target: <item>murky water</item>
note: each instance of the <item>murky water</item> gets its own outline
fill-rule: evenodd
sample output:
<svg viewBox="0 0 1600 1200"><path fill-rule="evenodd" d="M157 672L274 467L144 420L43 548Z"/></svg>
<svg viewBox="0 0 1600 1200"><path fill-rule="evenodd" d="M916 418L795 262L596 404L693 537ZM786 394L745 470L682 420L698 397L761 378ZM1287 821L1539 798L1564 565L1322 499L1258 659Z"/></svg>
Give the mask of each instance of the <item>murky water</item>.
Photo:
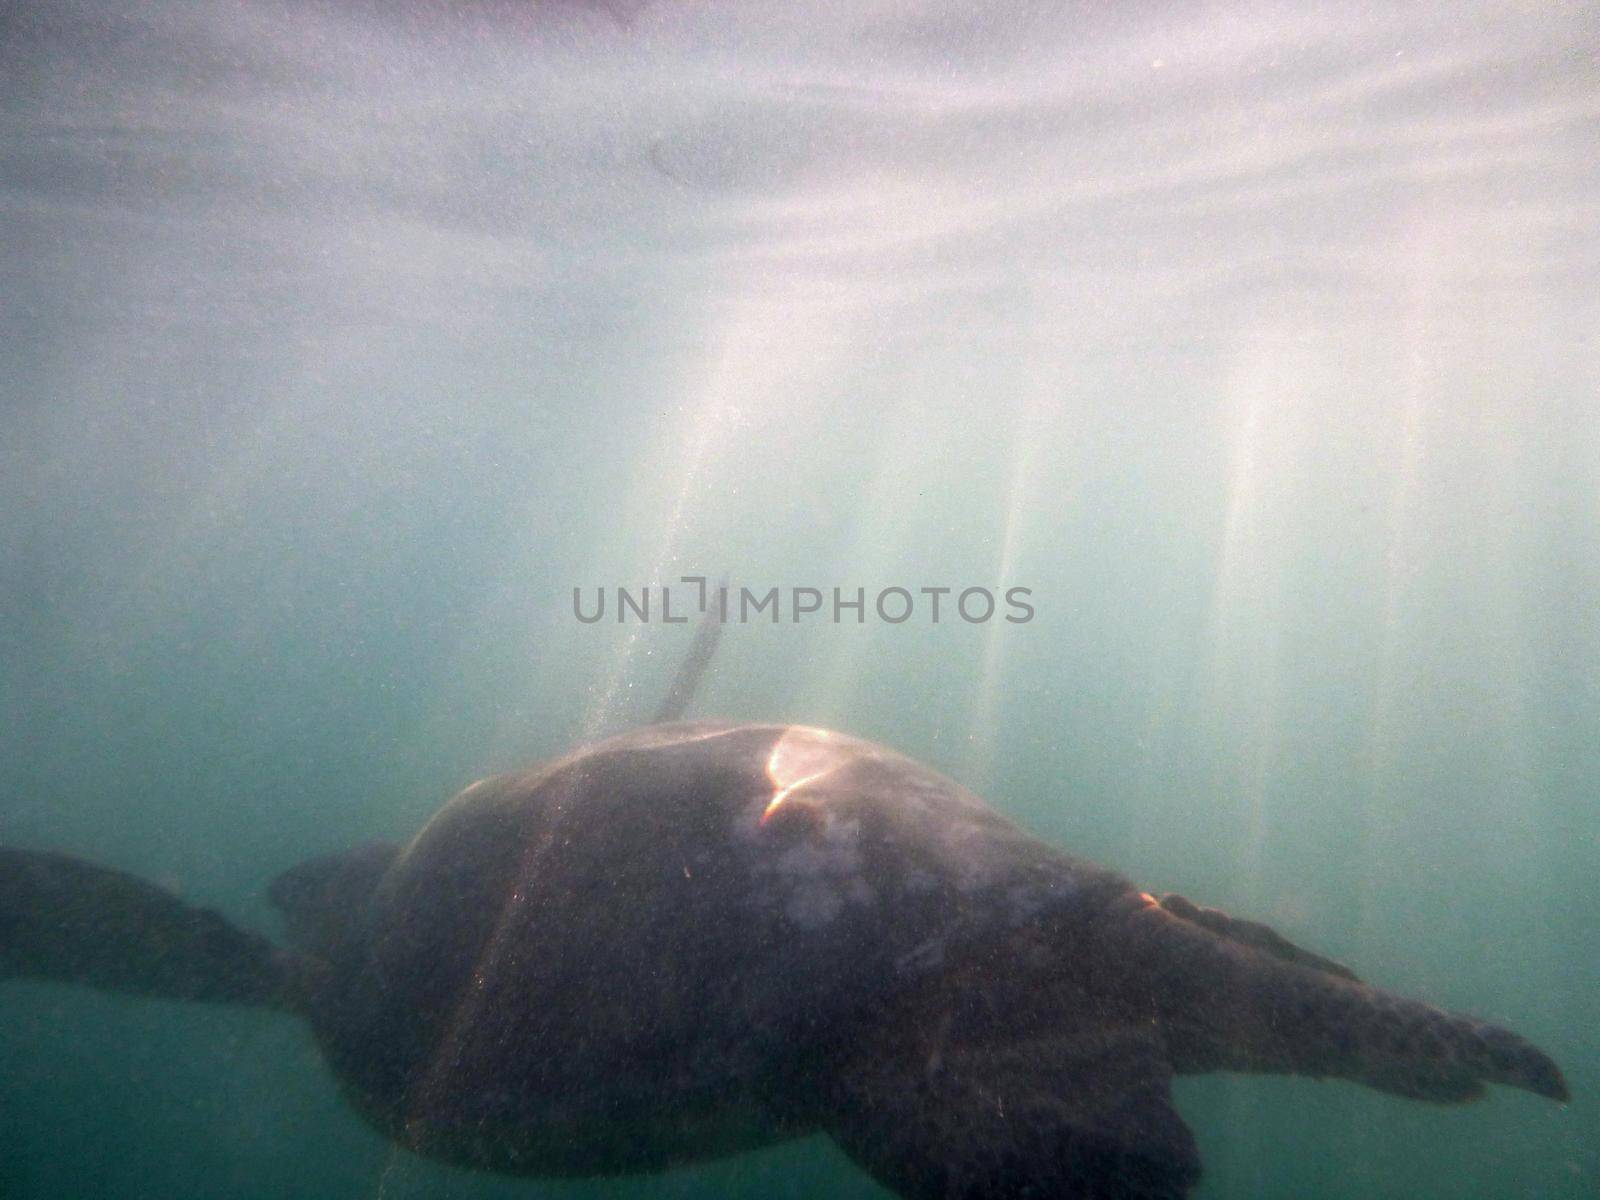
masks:
<svg viewBox="0 0 1600 1200"><path fill-rule="evenodd" d="M339 4L10 4L0 29L0 844L66 850L136 872L275 934L265 883L301 858L375 836L404 838L464 783L644 718L689 642L683 627L576 621L571 592L730 572L736 586L865 590L867 611L731 626L699 712L830 725L891 743L963 781L1043 836L1145 881L1261 918L1392 988L1513 1025L1562 1061L1576 1098L1565 1108L1505 1090L1463 1110L1411 1104L1341 1083L1230 1077L1180 1081L1177 1098L1208 1162L1200 1197L1590 1197L1600 1185L1600 933L1600 391L1600 27L1582 5L1347 8L960 4ZM821 1138L650 1179L554 1184L459 1173L392 1150L343 1106L305 1031L287 1018L9 983L0 997L0 1194L7 1196L870 1196L876 1186ZM919 588L1030 588L1032 621L929 619ZM881 620L872 597L899 586L920 603L910 621Z"/></svg>

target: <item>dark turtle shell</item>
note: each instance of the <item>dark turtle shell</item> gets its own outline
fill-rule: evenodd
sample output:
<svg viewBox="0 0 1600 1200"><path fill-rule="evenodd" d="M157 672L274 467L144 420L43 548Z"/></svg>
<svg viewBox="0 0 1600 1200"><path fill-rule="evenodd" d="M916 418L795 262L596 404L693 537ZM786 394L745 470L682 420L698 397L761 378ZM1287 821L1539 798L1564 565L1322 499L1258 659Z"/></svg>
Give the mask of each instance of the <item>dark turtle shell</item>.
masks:
<svg viewBox="0 0 1600 1200"><path fill-rule="evenodd" d="M1052 851L940 774L872 743L804 726L686 723L639 728L530 771L476 782L451 801L396 858L371 897L357 951L337 964L310 1011L330 1057L359 1105L391 1134L428 1153L506 1170L546 1173L645 1168L788 1137L807 1125L784 1081L814 1073L821 1048L848 1036L852 1021L1011 928L1054 908L1089 904L1129 887L1119 876Z"/></svg>

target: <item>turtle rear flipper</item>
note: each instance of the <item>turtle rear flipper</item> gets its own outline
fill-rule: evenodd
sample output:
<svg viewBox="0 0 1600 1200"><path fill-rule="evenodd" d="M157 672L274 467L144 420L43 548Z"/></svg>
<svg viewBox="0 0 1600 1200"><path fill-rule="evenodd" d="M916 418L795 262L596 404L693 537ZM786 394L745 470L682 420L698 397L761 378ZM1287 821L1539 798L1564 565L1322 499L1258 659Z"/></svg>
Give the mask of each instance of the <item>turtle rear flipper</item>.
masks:
<svg viewBox="0 0 1600 1200"><path fill-rule="evenodd" d="M1533 1044L1506 1029L1365 985L1345 968L1300 949L1267 928L1166 896L1160 902L1143 893L1129 895L1116 909L1128 919L1116 929L1115 948L1127 980L1153 1001L1171 1060L1179 1074L1220 1070L1287 1073L1344 1078L1404 1097L1450 1103L1476 1099L1488 1084L1511 1086L1563 1102L1569 1095L1559 1066Z"/></svg>
<svg viewBox="0 0 1600 1200"><path fill-rule="evenodd" d="M877 1064L866 1060L838 1076L837 1112L824 1118L824 1126L849 1154L883 1184L908 1200L1004 1200L1041 1195L1070 1200L1181 1200L1200 1177L1200 1160L1193 1136L1171 1104L1171 1070L1156 1039L1132 1029L1089 1029L1062 1036L946 1053L924 1063Z"/></svg>
<svg viewBox="0 0 1600 1200"><path fill-rule="evenodd" d="M184 1000L286 1007L292 1006L287 959L267 939L236 927L215 911L190 905L165 890L132 875L63 854L0 848L0 978L30 978L78 984L105 990Z"/></svg>
<svg viewBox="0 0 1600 1200"><path fill-rule="evenodd" d="M1360 982L1358 976L1346 966L1296 945L1265 924L1233 916L1221 910L1199 905L1176 893L1165 893L1156 899L1160 907L1170 913L1218 935L1263 951L1277 958L1355 982Z"/></svg>

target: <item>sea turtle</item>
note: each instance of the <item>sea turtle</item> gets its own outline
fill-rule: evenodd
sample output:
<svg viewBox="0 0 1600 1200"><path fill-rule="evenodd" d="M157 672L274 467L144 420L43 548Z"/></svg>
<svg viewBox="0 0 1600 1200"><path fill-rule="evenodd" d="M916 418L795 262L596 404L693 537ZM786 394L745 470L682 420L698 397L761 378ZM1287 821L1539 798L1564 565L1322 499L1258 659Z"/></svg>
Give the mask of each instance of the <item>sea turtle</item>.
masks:
<svg viewBox="0 0 1600 1200"><path fill-rule="evenodd" d="M270 1005L305 1017L353 1107L392 1140L425 1155L495 1171L554 1176L648 1171L824 1130L876 1179L906 1198L1182 1197L1199 1177L1197 1148L1169 1095L1174 1074L1232 1069L1344 1077L1402 1096L1446 1102L1470 1099L1494 1082L1565 1100L1560 1069L1515 1033L1377 990L1266 928L1135 884L1032 837L945 776L876 744L813 727L675 721L638 728L528 771L480 781L456 796L406 846L374 845L295 866L270 886L290 933L287 951L132 876L60 855L0 849L0 971L167 997Z"/></svg>

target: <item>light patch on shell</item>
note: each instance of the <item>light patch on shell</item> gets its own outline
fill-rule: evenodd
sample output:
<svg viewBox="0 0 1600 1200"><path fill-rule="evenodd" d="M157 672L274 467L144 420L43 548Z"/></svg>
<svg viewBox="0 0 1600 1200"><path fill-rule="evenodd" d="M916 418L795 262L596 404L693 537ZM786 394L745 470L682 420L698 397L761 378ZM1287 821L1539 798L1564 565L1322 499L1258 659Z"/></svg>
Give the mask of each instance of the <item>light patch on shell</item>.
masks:
<svg viewBox="0 0 1600 1200"><path fill-rule="evenodd" d="M784 913L801 928L815 929L834 921L848 905L866 906L875 902L876 894L862 874L863 863L859 841L860 822L823 812L812 837L777 854L771 865L784 883Z"/></svg>
<svg viewBox="0 0 1600 1200"><path fill-rule="evenodd" d="M897 958L894 965L897 973L918 973L932 971L943 966L945 953L945 937L935 936L925 940Z"/></svg>
<svg viewBox="0 0 1600 1200"><path fill-rule="evenodd" d="M777 877L783 913L802 929L817 929L835 921L849 906L865 907L875 903L878 895L863 875L860 820L830 810L820 802L826 794L808 790L862 758L862 744L824 730L805 726L791 726L775 741L764 768L773 790L760 814L758 825L763 826L787 804L797 803L797 796L816 805L807 809L813 820L803 841L787 846L765 861L764 869Z"/></svg>
<svg viewBox="0 0 1600 1200"><path fill-rule="evenodd" d="M790 726L774 744L766 764L766 774L775 789L760 818L760 823L764 825L784 803L798 792L836 772L859 756L857 746L841 744L839 737L827 730L803 726Z"/></svg>
<svg viewBox="0 0 1600 1200"><path fill-rule="evenodd" d="M625 744L629 749L656 749L673 748L736 735L744 732L744 728L738 725L707 729L691 726L687 727L679 726L660 726L637 730L615 737L612 741Z"/></svg>
<svg viewBox="0 0 1600 1200"><path fill-rule="evenodd" d="M807 929L816 929L833 921L843 909L844 901L837 891L819 882L813 881L795 889L791 894L785 908L785 913L795 924Z"/></svg>

